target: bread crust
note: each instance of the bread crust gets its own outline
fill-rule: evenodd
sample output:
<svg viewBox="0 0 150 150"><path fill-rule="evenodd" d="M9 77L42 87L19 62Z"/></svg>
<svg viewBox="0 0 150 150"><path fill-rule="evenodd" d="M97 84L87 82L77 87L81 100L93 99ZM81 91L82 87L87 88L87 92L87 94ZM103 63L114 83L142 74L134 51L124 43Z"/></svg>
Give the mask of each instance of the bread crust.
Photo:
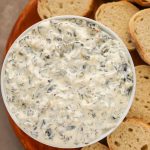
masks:
<svg viewBox="0 0 150 150"><path fill-rule="evenodd" d="M150 7L150 2L146 2L145 0L145 2L142 0L123 0L121 1L126 1L134 3L136 3L141 6L146 7Z"/></svg>
<svg viewBox="0 0 150 150"><path fill-rule="evenodd" d="M134 0L136 3L144 7L150 7L150 2L148 2L141 0Z"/></svg>
<svg viewBox="0 0 150 150"><path fill-rule="evenodd" d="M130 19L129 24L129 29L131 36L134 41L135 45L140 56L143 60L144 61L148 64L150 65L150 57L147 56L146 52L144 52L144 51L141 45L140 46L140 41L138 41L137 36L135 33L135 29L134 31L135 27L135 23L134 25L135 21L135 20L141 13L145 13L145 15L147 11L150 12L150 8L146 9L145 9L138 12Z"/></svg>

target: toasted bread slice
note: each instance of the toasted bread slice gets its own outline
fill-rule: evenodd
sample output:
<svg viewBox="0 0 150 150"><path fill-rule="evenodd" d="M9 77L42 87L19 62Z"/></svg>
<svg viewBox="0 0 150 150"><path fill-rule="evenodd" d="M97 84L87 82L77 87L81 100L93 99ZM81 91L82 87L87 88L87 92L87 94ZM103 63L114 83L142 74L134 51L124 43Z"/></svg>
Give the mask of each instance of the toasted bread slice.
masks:
<svg viewBox="0 0 150 150"><path fill-rule="evenodd" d="M109 148L102 144L98 142L97 143L90 145L86 147L84 147L80 150L109 150Z"/></svg>
<svg viewBox="0 0 150 150"><path fill-rule="evenodd" d="M131 3L136 3L141 6L146 7L150 7L150 0L122 0L124 1L133 2Z"/></svg>
<svg viewBox="0 0 150 150"><path fill-rule="evenodd" d="M126 1L134 3L134 0L123 0L121 1Z"/></svg>
<svg viewBox="0 0 150 150"><path fill-rule="evenodd" d="M87 16L92 12L94 5L94 0L38 0L38 6L37 10L39 15L41 19L45 19L50 17L64 15L74 15L83 16Z"/></svg>
<svg viewBox="0 0 150 150"><path fill-rule="evenodd" d="M113 150L149 150L150 148L150 127L148 125L137 119L128 119L119 126L112 134L107 137L107 141L110 149Z"/></svg>
<svg viewBox="0 0 150 150"><path fill-rule="evenodd" d="M134 41L138 52L141 57L146 63L150 64L150 8L146 9L140 11L134 15L131 19L129 23L129 27L131 35Z"/></svg>
<svg viewBox="0 0 150 150"><path fill-rule="evenodd" d="M134 0L136 3L144 7L150 7L150 0Z"/></svg>
<svg viewBox="0 0 150 150"><path fill-rule="evenodd" d="M137 7L130 3L126 1L120 1L118 2L112 2L104 4L101 5L98 9L95 15L96 22L97 21L98 21L102 23L110 28L120 36L126 45L129 50L134 50L135 48L134 44L132 43L129 31L129 26L128 26L130 18L137 12L140 10Z"/></svg>
<svg viewBox="0 0 150 150"><path fill-rule="evenodd" d="M130 110L127 116L128 117L133 117L138 118L142 120L150 125L150 66L142 65L136 67L136 79L137 77L136 93L134 101Z"/></svg>

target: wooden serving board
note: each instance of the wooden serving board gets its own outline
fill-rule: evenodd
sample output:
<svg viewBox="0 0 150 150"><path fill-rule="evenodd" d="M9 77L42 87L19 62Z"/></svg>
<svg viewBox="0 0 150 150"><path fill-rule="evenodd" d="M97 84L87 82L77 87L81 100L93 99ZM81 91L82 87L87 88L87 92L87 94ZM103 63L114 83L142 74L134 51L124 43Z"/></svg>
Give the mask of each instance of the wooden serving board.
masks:
<svg viewBox="0 0 150 150"><path fill-rule="evenodd" d="M21 13L16 22L10 34L7 42L5 51L4 55L6 55L7 52L12 44L19 35L29 27L37 22L41 20L39 16L38 17L37 8L37 0L30 0ZM51 147L38 142L31 138L26 134L17 126L9 115L8 113L8 115L9 119L12 126L17 136L20 140L26 150L60 150L57 148ZM132 57L135 65L145 64L140 58L137 52L136 51L132 51L131 54ZM94 11L96 10L98 6L102 3L102 0L95 0L95 6ZM88 17L93 19L94 13L94 12ZM105 144L105 139L104 142Z"/></svg>

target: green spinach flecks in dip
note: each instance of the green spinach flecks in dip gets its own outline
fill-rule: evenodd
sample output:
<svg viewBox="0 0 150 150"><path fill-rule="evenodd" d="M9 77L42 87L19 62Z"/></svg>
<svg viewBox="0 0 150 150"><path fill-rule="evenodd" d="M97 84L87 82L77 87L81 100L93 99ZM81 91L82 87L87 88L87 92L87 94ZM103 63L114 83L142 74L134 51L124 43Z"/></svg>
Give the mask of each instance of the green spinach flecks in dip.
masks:
<svg viewBox="0 0 150 150"><path fill-rule="evenodd" d="M41 22L13 44L12 51L9 55L5 65L4 84L4 90L7 97L7 101L10 111L15 118L15 120L20 127L31 136L44 143L58 147L75 147L78 145L82 145L87 144L99 138L103 134L115 127L127 107L132 89L133 85L133 75L131 67L123 45L105 32L101 30L100 26L85 20L74 18L68 19L54 19L50 21L48 20Z"/></svg>

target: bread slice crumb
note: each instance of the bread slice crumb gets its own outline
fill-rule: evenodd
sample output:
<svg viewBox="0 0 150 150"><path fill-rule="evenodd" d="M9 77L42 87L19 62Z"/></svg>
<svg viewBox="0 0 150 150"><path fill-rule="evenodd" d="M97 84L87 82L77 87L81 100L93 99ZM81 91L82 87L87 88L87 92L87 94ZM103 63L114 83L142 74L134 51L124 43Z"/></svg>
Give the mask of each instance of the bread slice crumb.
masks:
<svg viewBox="0 0 150 150"><path fill-rule="evenodd" d="M139 65L141 66L136 66L136 92L135 96L134 101L128 114L127 117L130 118L134 117L142 120L146 123L150 125L150 66L146 65Z"/></svg>
<svg viewBox="0 0 150 150"><path fill-rule="evenodd" d="M121 123L121 124L112 134L107 137L107 141L110 149L113 150L149 150L150 148L150 127L148 125L137 119L129 119L124 122Z"/></svg>
<svg viewBox="0 0 150 150"><path fill-rule="evenodd" d="M134 50L135 48L135 46L131 40L130 34L129 31L129 21L132 16L140 10L137 7L130 3L125 1L120 1L118 2L112 2L104 4L101 5L98 9L95 15L95 19L100 22L112 29L113 31L117 33L124 42L129 50Z"/></svg>
<svg viewBox="0 0 150 150"><path fill-rule="evenodd" d="M134 15L131 19L129 23L129 27L131 35L134 41L138 52L141 57L144 61L150 65L150 8L146 9L140 11Z"/></svg>
<svg viewBox="0 0 150 150"><path fill-rule="evenodd" d="M86 16L90 15L90 14L93 10L94 4L94 0L38 0L38 5L37 10L39 15L41 19L46 19L50 17L64 15L71 15Z"/></svg>

